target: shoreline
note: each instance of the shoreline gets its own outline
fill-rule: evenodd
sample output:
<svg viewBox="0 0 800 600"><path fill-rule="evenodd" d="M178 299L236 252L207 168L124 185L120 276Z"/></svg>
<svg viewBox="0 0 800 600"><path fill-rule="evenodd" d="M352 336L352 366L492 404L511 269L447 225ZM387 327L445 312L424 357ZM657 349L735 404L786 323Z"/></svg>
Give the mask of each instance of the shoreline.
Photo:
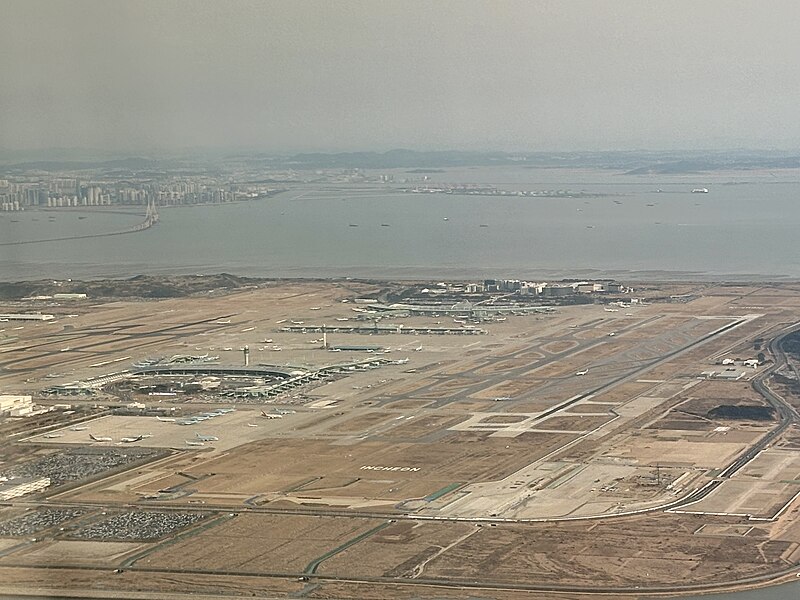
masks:
<svg viewBox="0 0 800 600"><path fill-rule="evenodd" d="M8 269L0 260L0 283L23 282L68 278L85 281L122 280L138 277L208 277L224 275L253 279L274 280L313 280L320 281L353 280L380 281L453 281L495 279L519 279L531 281L583 281L627 280L650 284L667 283L723 283L736 284L759 283L789 284L800 282L799 275L768 273L725 273L679 270L575 268L553 269L518 269L483 267L471 269L464 267L430 267L421 265L395 266L386 268L364 265L354 265L339 267L258 267L246 265L192 265L169 269L146 268L142 266L108 265L84 266L74 270L75 264L50 263L44 266L45 272L27 277L16 277L4 270L32 273L30 265L19 265L18 269ZM106 237L134 231L124 231L80 237ZM0 246L28 244L33 242L0 242ZM50 270L58 275L49 275Z"/></svg>

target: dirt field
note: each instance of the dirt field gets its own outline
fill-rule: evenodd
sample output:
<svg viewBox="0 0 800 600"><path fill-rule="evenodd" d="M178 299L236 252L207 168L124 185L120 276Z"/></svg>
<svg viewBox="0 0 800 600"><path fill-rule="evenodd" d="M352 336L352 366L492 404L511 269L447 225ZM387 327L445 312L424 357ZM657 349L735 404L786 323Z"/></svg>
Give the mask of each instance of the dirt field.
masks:
<svg viewBox="0 0 800 600"><path fill-rule="evenodd" d="M328 334L328 344L381 347L333 353L323 347L321 333L298 328L343 322L372 326L379 313L362 314L354 298L375 297L392 284L287 280L231 292L169 300L78 303L52 321L15 330L14 352L0 352L0 386L51 404L108 405L107 413L77 422L76 412L60 416L61 423L18 436L0 454L0 474L22 468L56 448L159 448L164 452L151 461L30 497L32 507L57 502L101 512L150 508L211 513L211 524L149 544L71 540L55 526L43 531L34 543L22 534L0 540L0 576L21 587L56 570L64 588L102 588L111 571L133 557L135 565L113 577L112 589L262 594L386 598L459 597L458 584L620 586L633 590L675 582L708 583L773 572L800 558L800 467L796 427L699 502L668 514L663 508L714 478L778 423L709 416L719 405L765 405L750 381L771 364L750 370L738 382L706 378L702 373L720 368L722 358L755 358L755 343L796 319L800 290L787 286L649 286L642 297L696 291L695 300L612 308L600 305L563 306L550 313L480 323L483 335ZM246 344L252 362L293 370L338 366L336 378L317 380L268 399L222 396L210 391L162 395L136 391L113 397L107 388L89 396L41 396L41 389L115 373L149 357L210 356L218 366L241 367ZM437 326L433 316L391 317L380 321L423 329ZM181 426L180 417L205 413L217 407L236 408L233 412ZM508 598L531 597L512 590L473 590L476 597ZM342 580L296 580L309 569ZM190 573L139 572L135 569L190 569ZM375 368L350 368L354 362L380 362ZM228 388L247 387L232 374ZM420 582L430 578L446 586L430 588ZM788 393L788 386L770 383L775 392ZM104 580L91 569L106 568Z"/></svg>
<svg viewBox="0 0 800 600"><path fill-rule="evenodd" d="M338 518L260 515L240 515L219 526L150 554L138 561L141 566L166 566L267 573L301 573L310 562L331 550L381 523L377 520Z"/></svg>

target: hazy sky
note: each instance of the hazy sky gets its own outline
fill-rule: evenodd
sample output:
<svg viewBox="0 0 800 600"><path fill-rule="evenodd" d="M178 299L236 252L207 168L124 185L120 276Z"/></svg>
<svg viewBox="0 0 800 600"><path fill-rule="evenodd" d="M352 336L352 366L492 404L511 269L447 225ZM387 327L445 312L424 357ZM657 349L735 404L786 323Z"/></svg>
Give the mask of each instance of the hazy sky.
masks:
<svg viewBox="0 0 800 600"><path fill-rule="evenodd" d="M424 149L506 149L510 150L751 147L800 148L800 4L797 0L575 1L366 1L360 2L244 1L0 0L0 150L80 146L126 152L194 147L249 148L276 151L413 148Z"/></svg>

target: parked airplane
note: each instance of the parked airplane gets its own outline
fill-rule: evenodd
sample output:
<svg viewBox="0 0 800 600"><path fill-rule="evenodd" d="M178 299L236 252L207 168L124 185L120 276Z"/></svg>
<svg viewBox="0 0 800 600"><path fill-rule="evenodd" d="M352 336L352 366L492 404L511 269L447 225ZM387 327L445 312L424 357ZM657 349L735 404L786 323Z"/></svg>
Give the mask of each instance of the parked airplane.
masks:
<svg viewBox="0 0 800 600"><path fill-rule="evenodd" d="M263 410L261 410L261 416L265 417L269 419L279 419L283 417L283 415L275 414L271 414L267 413Z"/></svg>
<svg viewBox="0 0 800 600"><path fill-rule="evenodd" d="M88 427L86 426L74 426L69 429L72 431L83 431L88 429Z"/></svg>
<svg viewBox="0 0 800 600"><path fill-rule="evenodd" d="M582 376L587 374L588 373L588 369L584 369L586 370L579 371L574 374L577 376Z"/></svg>
<svg viewBox="0 0 800 600"><path fill-rule="evenodd" d="M89 434L89 436L93 441L100 442L110 442L114 440L110 437L100 436L94 436L93 434Z"/></svg>
<svg viewBox="0 0 800 600"><path fill-rule="evenodd" d="M196 432L196 436L200 441L205 442L218 441L219 439L218 437L210 435L204 435Z"/></svg>
<svg viewBox="0 0 800 600"><path fill-rule="evenodd" d="M258 427L258 425L257 424L247 423L247 426L250 427Z"/></svg>
<svg viewBox="0 0 800 600"><path fill-rule="evenodd" d="M177 420L174 418L170 418L157 416L157 420L163 422L174 422Z"/></svg>
<svg viewBox="0 0 800 600"><path fill-rule="evenodd" d="M186 440L185 443L187 446L191 446L195 447L200 446L204 446L204 444L202 441Z"/></svg>
<svg viewBox="0 0 800 600"><path fill-rule="evenodd" d="M121 438L121 442L126 443L133 443L139 441L140 441L145 438L142 434L138 436L132 437L125 437Z"/></svg>
<svg viewBox="0 0 800 600"><path fill-rule="evenodd" d="M48 433L43 435L44 438L48 438L49 439L54 438L58 438L63 437L63 434L55 433Z"/></svg>

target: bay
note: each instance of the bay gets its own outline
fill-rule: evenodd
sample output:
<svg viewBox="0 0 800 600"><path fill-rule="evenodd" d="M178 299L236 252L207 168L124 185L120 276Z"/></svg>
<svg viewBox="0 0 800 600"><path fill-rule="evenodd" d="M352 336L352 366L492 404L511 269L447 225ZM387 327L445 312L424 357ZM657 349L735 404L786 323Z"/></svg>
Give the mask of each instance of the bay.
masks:
<svg viewBox="0 0 800 600"><path fill-rule="evenodd" d="M0 279L13 280L53 277L92 278L135 275L228 272L244 275L275 277L469 278L491 277L548 278L559 277L641 279L771 279L800 277L800 245L796 243L800 217L800 175L794 173L733 172L699 176L635 176L600 170L501 168L450 169L427 177L394 170L395 184L299 184L273 198L225 205L161 208L161 223L147 231L126 235L30 244L0 246ZM100 233L130 226L139 216L112 213L93 215L81 221L65 209L49 221L41 210L4 214L0 220L0 242L86 234L87 229ZM521 190L582 192L593 197L521 197L399 192L399 188L431 185L437 182L487 184L512 192ZM697 186L709 188L709 194L690 193Z"/></svg>

